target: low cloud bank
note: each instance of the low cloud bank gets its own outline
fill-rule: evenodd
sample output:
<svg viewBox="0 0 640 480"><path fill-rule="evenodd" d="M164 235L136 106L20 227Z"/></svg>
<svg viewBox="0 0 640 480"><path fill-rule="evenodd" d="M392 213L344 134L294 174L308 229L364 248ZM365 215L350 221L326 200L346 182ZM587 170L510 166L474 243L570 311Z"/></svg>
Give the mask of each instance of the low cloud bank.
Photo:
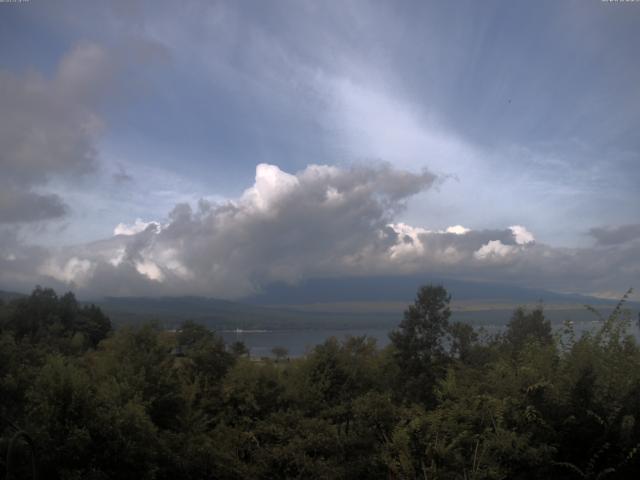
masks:
<svg viewBox="0 0 640 480"><path fill-rule="evenodd" d="M235 200L218 203L201 200L196 207L178 203L163 222L138 220L132 225L118 224L111 238L83 245L53 249L22 245L15 237L6 234L1 238L3 255L0 259L0 280L5 287L28 288L36 283L75 289L84 295L157 295L194 294L228 298L235 298L254 293L273 281L297 282L302 279L320 276L427 273L460 278L502 281L566 291L594 292L626 288L640 277L640 241L625 234L625 243L600 242L591 248L579 249L554 248L535 241L534 235L521 225L514 225L502 230L473 230L457 224L441 231L403 224L396 220L410 197L433 186L438 178L427 170L419 174L398 170L386 165L341 168L314 164L292 175L273 165L262 164L257 166L254 184Z"/></svg>

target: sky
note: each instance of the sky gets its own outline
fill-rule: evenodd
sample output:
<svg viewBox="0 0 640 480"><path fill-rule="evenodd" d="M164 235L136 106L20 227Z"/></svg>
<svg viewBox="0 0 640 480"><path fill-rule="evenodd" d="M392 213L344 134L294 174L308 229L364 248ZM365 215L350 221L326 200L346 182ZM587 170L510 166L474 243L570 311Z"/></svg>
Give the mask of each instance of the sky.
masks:
<svg viewBox="0 0 640 480"><path fill-rule="evenodd" d="M0 2L0 289L25 291L38 284L77 291L81 296L193 294L232 299L258 292L272 282L295 283L313 277L416 274L508 283L559 291L618 297L629 287L640 288L640 167L640 3L593 0L518 2L303 1L44 1Z"/></svg>

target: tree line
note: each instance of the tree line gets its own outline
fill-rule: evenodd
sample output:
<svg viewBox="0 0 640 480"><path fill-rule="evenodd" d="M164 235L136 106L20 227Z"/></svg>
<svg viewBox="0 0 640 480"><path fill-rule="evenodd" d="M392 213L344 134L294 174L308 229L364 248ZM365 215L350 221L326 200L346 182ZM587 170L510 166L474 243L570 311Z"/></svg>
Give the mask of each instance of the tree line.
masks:
<svg viewBox="0 0 640 480"><path fill-rule="evenodd" d="M52 289L36 288L30 296L0 304L0 470L9 478L84 479L417 479L563 479L632 478L640 469L640 349L631 331L631 318L624 308L625 296L609 316L599 318L595 330L578 335L568 321L560 332L554 332L541 307L516 310L503 333L489 336L468 325L450 321L450 294L440 285L422 286L396 329L390 332L391 343L381 350L370 337L330 338L302 358L288 359L282 351L274 358L252 359L242 344L226 345L219 336L198 323L186 322L174 333L153 323L114 330L107 316L97 307L80 305L71 292L58 297Z"/></svg>

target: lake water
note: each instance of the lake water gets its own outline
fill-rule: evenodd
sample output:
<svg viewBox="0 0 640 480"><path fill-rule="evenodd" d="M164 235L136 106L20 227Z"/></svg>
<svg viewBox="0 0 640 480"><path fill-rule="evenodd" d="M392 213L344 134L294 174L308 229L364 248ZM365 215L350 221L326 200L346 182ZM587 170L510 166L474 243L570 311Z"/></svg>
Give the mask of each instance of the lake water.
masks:
<svg viewBox="0 0 640 480"><path fill-rule="evenodd" d="M389 342L388 329L376 328L368 329L346 329L342 330L330 329L279 330L267 331L245 331L241 332L229 331L218 332L228 344L237 341L242 341L249 348L251 355L255 357L272 356L271 350L275 347L283 347L287 349L291 357L296 357L304 355L316 345L320 344L332 336L341 340L349 336L361 336L366 335L376 339L378 347L385 347Z"/></svg>
<svg viewBox="0 0 640 480"><path fill-rule="evenodd" d="M218 331L227 344L239 341L243 342L249 349L251 356L256 357L273 357L272 351L273 347L283 347L287 349L290 357L297 357L305 355L317 345L332 337L342 340L350 336L367 336L375 339L379 349L388 345L390 341L388 336L391 329L387 328L366 328L361 329L314 329L258 331ZM484 330L490 334L496 333L502 327L492 326L483 326Z"/></svg>
<svg viewBox="0 0 640 480"><path fill-rule="evenodd" d="M361 328L359 329L314 329L237 331L218 331L228 345L236 341L242 341L249 349L251 356L256 357L271 357L273 347L283 347L287 349L290 357L298 357L304 355L316 346L331 337L341 340L349 336L361 336L365 335L375 339L379 348L385 347L390 341L388 335L392 328ZM583 332L598 330L599 322L593 321L591 322L575 322L574 327L578 338ZM487 334L492 335L502 330L505 326L491 325L483 325L483 329ZM629 331L640 342L640 333L634 324ZM554 330L561 329L561 325L553 324Z"/></svg>

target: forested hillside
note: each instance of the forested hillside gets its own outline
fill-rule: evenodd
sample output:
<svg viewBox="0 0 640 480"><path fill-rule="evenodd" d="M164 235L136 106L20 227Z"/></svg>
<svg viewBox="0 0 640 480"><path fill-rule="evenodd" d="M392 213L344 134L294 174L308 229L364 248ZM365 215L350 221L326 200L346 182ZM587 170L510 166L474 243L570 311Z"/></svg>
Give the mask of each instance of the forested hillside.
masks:
<svg viewBox="0 0 640 480"><path fill-rule="evenodd" d="M186 321L178 331L167 331L152 323L115 329L97 306L80 306L71 292L59 297L52 290L38 288L28 297L3 301L0 311L0 469L9 478L111 479L316 479L363 478L422 479L634 478L640 467L640 349L632 334L636 326L624 308L624 298L608 317L601 317L596 330L578 337L569 323L562 333L554 333L541 308L515 311L503 334L488 336L466 324L450 322L450 296L442 286L423 286L390 335L391 344L382 350L368 337L331 338L304 357L290 360L282 350L272 359L249 358L242 344L226 345L212 330Z"/></svg>

